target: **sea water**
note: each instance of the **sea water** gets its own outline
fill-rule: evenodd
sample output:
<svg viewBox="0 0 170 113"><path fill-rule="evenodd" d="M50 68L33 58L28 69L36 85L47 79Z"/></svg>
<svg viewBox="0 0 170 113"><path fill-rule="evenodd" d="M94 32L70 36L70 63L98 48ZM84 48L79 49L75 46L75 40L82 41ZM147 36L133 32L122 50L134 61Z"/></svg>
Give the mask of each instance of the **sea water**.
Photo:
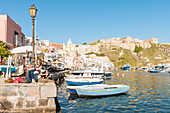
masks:
<svg viewBox="0 0 170 113"><path fill-rule="evenodd" d="M58 99L63 113L104 113L125 112L127 113L132 112L159 112L170 113L170 73L151 73L145 72L123 71L119 71L115 72L114 70L113 75L110 79L105 79L104 83L113 85L120 84L124 84L130 86L130 88L127 94L125 95L119 95L106 97L92 98L79 98L78 99L76 95L70 95L66 88L66 85L65 80L62 84L61 82L58 92Z"/></svg>

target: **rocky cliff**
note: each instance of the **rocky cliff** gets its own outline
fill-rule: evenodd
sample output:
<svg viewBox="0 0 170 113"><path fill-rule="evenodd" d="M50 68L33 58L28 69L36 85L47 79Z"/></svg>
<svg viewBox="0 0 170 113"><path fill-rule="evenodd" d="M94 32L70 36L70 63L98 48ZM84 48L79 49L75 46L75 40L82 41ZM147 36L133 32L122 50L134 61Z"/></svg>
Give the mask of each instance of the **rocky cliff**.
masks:
<svg viewBox="0 0 170 113"><path fill-rule="evenodd" d="M149 66L161 64L170 63L170 44L162 44L158 43L158 39L157 38L153 38L145 40L141 40L136 38L132 38L128 36L129 37L123 38L119 38L103 39L96 41L93 42L89 45L93 46L94 45L99 47L99 51L97 52L103 53L107 56L108 56L111 61L115 64L115 68L116 67L122 66L124 63L128 63L130 64L134 67L141 66ZM134 52L136 44L138 47L142 47L142 50L138 52Z"/></svg>
<svg viewBox="0 0 170 113"><path fill-rule="evenodd" d="M132 38L129 36L125 37L127 38L119 38L121 37L108 39L103 39L96 41L91 42L91 45L98 44L96 45L102 46L106 46L106 48L108 48L112 46L118 48L128 49L129 50L134 51L135 47L135 45L140 46L143 48L150 48L152 43L155 44L159 43L158 42L158 39L157 38L153 38L145 40L141 40L136 38Z"/></svg>

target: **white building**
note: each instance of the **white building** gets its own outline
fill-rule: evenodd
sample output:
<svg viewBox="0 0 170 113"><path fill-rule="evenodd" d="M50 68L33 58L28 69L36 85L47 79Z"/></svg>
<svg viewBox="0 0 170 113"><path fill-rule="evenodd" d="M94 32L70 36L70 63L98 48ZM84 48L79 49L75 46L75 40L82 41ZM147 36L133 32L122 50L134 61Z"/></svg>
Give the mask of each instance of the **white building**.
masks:
<svg viewBox="0 0 170 113"><path fill-rule="evenodd" d="M57 52L55 47L48 47L48 49L45 54L44 59L46 62L53 62L57 57Z"/></svg>
<svg viewBox="0 0 170 113"><path fill-rule="evenodd" d="M43 47L41 46L49 47L49 40L41 40L39 41L38 42L38 47Z"/></svg>
<svg viewBox="0 0 170 113"><path fill-rule="evenodd" d="M69 41L68 41L66 46L63 42L63 50L66 52L66 56L76 56L76 45L72 43L71 39L69 37Z"/></svg>
<svg viewBox="0 0 170 113"><path fill-rule="evenodd" d="M67 56L63 59L65 59L65 68L72 68L74 64L74 57Z"/></svg>
<svg viewBox="0 0 170 113"><path fill-rule="evenodd" d="M91 46L89 45L79 45L77 49L78 50L78 54L81 55L85 55L87 53L91 52Z"/></svg>

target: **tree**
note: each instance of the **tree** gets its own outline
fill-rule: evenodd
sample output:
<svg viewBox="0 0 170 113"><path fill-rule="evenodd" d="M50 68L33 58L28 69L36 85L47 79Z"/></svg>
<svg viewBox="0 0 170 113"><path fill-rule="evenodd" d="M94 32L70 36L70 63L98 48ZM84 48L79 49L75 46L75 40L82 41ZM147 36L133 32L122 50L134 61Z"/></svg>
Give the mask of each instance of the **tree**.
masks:
<svg viewBox="0 0 170 113"><path fill-rule="evenodd" d="M9 45L8 44L3 42L4 41L0 41L0 54L1 58L8 57L8 55L11 55L11 53L9 49L10 49Z"/></svg>
<svg viewBox="0 0 170 113"><path fill-rule="evenodd" d="M140 45L139 48L136 44L135 46L135 50L133 51L137 53L137 54L143 50L143 49Z"/></svg>
<svg viewBox="0 0 170 113"><path fill-rule="evenodd" d="M100 43L100 40L98 40L97 43Z"/></svg>
<svg viewBox="0 0 170 113"><path fill-rule="evenodd" d="M43 52L45 53L49 50L47 49L43 50Z"/></svg>
<svg viewBox="0 0 170 113"><path fill-rule="evenodd" d="M87 43L83 43L82 45L87 45Z"/></svg>
<svg viewBox="0 0 170 113"><path fill-rule="evenodd" d="M99 56L105 56L105 54L104 53L100 53Z"/></svg>
<svg viewBox="0 0 170 113"><path fill-rule="evenodd" d="M85 55L96 54L93 52L88 52L90 53L86 53Z"/></svg>

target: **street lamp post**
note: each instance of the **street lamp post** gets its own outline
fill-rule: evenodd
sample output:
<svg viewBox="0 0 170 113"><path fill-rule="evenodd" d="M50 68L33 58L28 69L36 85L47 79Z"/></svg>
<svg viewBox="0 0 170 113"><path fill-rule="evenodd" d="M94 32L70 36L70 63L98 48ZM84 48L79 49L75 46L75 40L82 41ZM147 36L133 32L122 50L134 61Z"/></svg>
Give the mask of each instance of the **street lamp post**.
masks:
<svg viewBox="0 0 170 113"><path fill-rule="evenodd" d="M37 65L38 64L37 57L37 46L39 39L39 37L35 35L36 37L35 50L35 64ZM36 34L36 33L35 32L35 34Z"/></svg>
<svg viewBox="0 0 170 113"><path fill-rule="evenodd" d="M35 48L34 35L34 23L36 15L37 10L35 6L34 7L34 3L29 9L31 17L32 17L32 39L33 53L33 57L32 62L34 68L35 66Z"/></svg>

